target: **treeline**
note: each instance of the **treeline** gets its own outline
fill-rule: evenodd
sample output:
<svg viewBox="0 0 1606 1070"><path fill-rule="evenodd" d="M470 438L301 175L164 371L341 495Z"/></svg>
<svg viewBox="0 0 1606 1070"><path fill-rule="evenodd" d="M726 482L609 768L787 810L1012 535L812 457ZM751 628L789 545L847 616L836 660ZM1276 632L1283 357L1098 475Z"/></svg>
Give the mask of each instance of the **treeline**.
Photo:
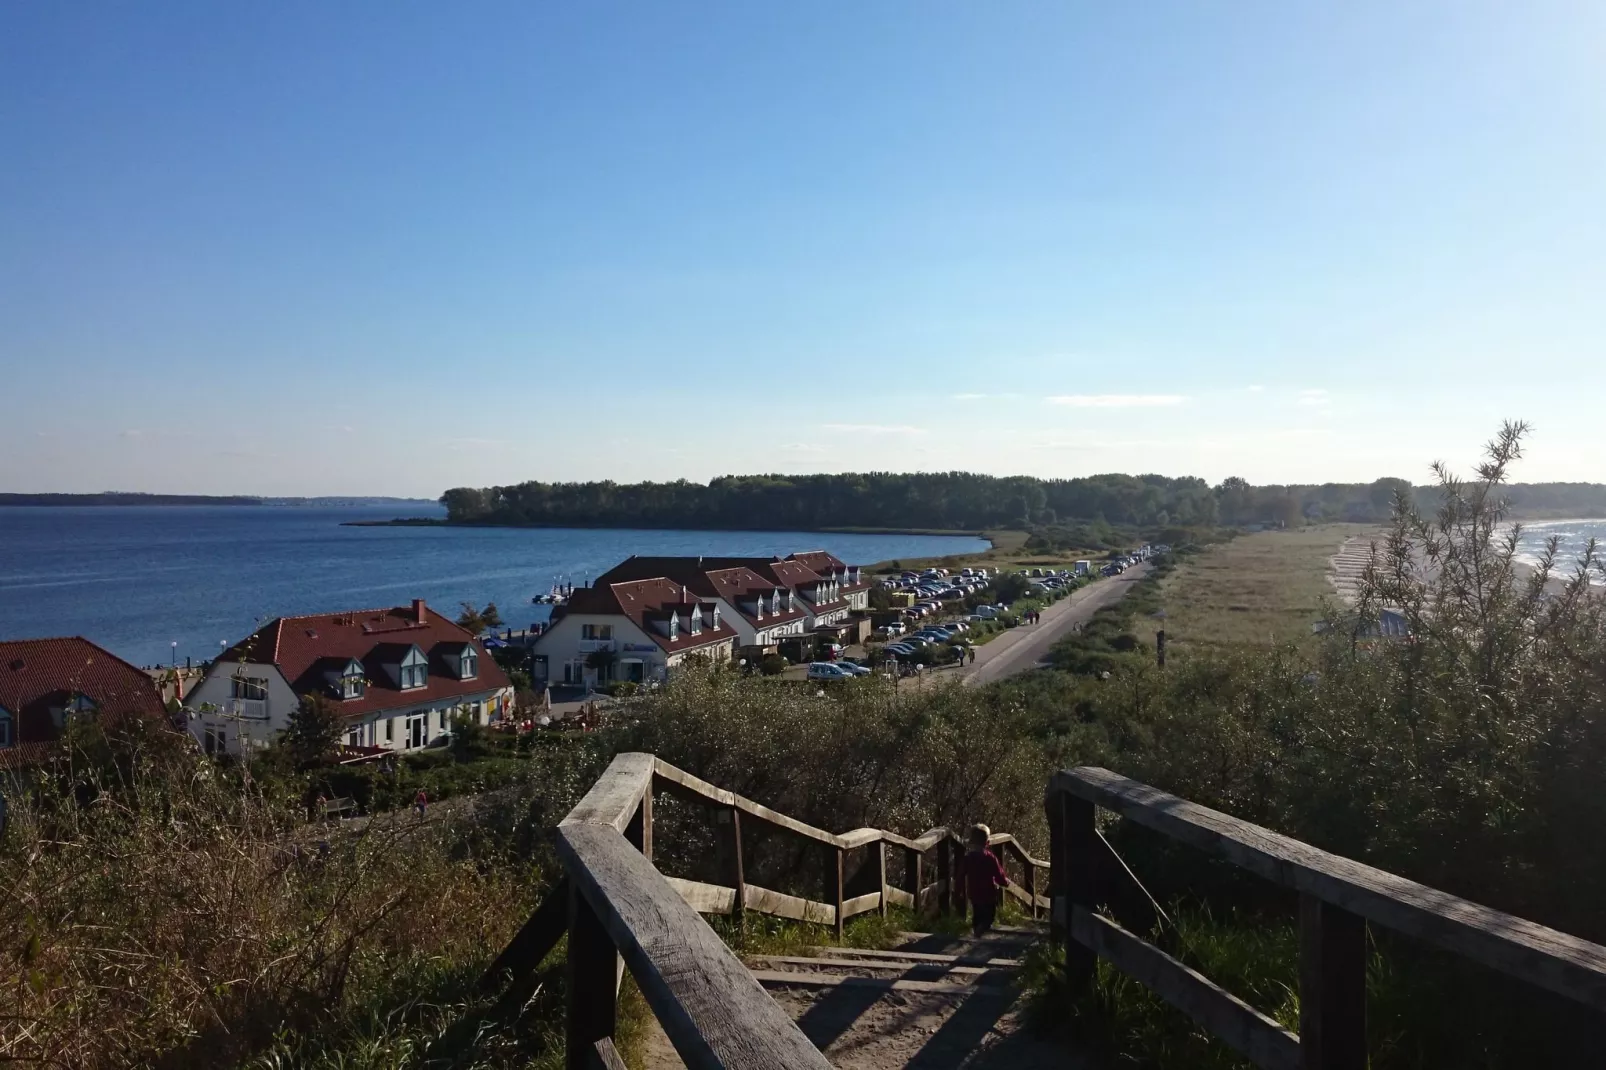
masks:
<svg viewBox="0 0 1606 1070"><path fill-rule="evenodd" d="M1274 524L1291 526L1325 520L1380 522L1389 518L1397 491L1405 491L1426 506L1435 491L1390 477L1363 484L1256 486L1232 477L1213 487L1200 478L1113 474L1048 480L1025 476L1000 477L964 472L928 473L871 472L846 474L725 476L703 484L684 480L664 483L547 483L532 481L506 487L454 488L441 496L451 523L526 526L743 529L908 528L975 530L990 528L1050 528L1072 522L1154 526ZM1510 488L1514 514L1521 516L1606 516L1606 484L1517 484Z"/></svg>

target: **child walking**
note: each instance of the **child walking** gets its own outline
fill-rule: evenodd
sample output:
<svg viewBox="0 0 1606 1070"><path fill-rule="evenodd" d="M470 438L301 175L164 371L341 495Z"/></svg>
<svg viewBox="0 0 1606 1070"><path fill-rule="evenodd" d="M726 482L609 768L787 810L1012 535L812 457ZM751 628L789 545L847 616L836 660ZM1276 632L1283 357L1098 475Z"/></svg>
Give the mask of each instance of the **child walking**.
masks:
<svg viewBox="0 0 1606 1070"><path fill-rule="evenodd" d="M967 838L967 852L960 861L959 868L966 896L971 908L973 935L980 936L992 927L1000 899L1000 890L1006 885L1007 879L1002 863L989 849L990 829L984 823L971 826Z"/></svg>

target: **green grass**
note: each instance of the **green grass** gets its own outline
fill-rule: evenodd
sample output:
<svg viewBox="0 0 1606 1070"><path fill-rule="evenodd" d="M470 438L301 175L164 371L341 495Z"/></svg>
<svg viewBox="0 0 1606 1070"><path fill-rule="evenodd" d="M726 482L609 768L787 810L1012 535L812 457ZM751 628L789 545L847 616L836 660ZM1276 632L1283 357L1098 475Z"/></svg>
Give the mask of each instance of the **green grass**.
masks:
<svg viewBox="0 0 1606 1070"><path fill-rule="evenodd" d="M1336 594L1328 578L1329 561L1348 537L1369 530L1366 525L1332 524L1292 531L1270 531L1242 536L1210 547L1182 562L1164 587L1165 627L1174 652L1183 655L1190 649L1309 643L1312 623L1319 618L1321 601Z"/></svg>

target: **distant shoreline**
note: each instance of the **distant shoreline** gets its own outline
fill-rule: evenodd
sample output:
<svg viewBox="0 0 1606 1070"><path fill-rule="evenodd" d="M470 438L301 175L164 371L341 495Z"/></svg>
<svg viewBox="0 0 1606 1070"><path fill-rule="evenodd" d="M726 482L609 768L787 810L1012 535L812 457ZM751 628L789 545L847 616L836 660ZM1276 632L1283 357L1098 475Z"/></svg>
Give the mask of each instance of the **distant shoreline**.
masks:
<svg viewBox="0 0 1606 1070"><path fill-rule="evenodd" d="M571 523L555 524L519 524L452 521L442 518L410 517L385 520L355 520L342 522L341 526L370 527L450 527L458 528L612 530L744 532L785 531L827 534L897 535L975 538L996 545L991 533L985 531L921 528L841 527L795 528L758 527L750 528L637 525L615 523L599 524Z"/></svg>
<svg viewBox="0 0 1606 1070"><path fill-rule="evenodd" d="M300 508L317 507L332 508L385 507L396 508L434 503L427 499L349 496L285 497L242 495L204 495L154 494L134 492L74 493L28 493L0 492L0 507L167 507L232 506L278 508Z"/></svg>

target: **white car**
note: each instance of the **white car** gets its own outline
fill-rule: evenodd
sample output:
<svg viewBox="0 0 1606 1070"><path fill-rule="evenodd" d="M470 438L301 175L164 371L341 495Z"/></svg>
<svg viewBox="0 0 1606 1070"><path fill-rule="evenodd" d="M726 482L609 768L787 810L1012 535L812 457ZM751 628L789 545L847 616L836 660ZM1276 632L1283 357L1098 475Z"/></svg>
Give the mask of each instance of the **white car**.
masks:
<svg viewBox="0 0 1606 1070"><path fill-rule="evenodd" d="M894 621L885 626L884 631L890 636L902 636L907 630L901 622Z"/></svg>

